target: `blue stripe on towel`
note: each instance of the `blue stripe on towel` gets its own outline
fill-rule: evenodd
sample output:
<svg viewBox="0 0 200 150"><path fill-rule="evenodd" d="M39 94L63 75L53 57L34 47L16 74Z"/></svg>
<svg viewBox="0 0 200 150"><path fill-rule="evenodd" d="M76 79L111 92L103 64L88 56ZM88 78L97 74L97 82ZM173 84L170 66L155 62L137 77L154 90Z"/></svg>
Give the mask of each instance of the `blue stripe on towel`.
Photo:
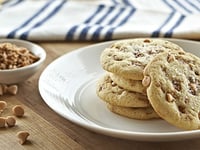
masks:
<svg viewBox="0 0 200 150"><path fill-rule="evenodd" d="M66 2L66 0L62 0L61 3L56 6L47 16L40 21L35 24L32 28L25 32L19 37L22 39L27 39L28 35L32 29L36 28L42 25L43 24L53 16L63 7Z"/></svg>
<svg viewBox="0 0 200 150"><path fill-rule="evenodd" d="M17 0L17 1L13 3L10 5L9 4L10 7L15 6L19 4L25 0Z"/></svg>
<svg viewBox="0 0 200 150"><path fill-rule="evenodd" d="M105 15L101 17L95 24L102 24L100 23L104 21L102 20L105 20L106 16L107 18L109 14L110 15L114 9L116 7L112 6L108 9L108 11L104 14Z"/></svg>
<svg viewBox="0 0 200 150"><path fill-rule="evenodd" d="M111 1L115 4L119 4L120 3L115 0L113 0Z"/></svg>
<svg viewBox="0 0 200 150"><path fill-rule="evenodd" d="M92 36L92 40L98 40L101 32L104 28L105 27L101 26L97 28L95 32L94 32ZM123 8L121 8L117 14L109 21L107 25L112 25L123 12L124 12L125 8L124 6Z"/></svg>
<svg viewBox="0 0 200 150"><path fill-rule="evenodd" d="M181 15L177 21L178 22L175 22L174 26L172 26L170 30L167 32L166 33L164 36L165 37L172 37L173 33L173 30L179 26L184 19L186 17L183 15Z"/></svg>
<svg viewBox="0 0 200 150"><path fill-rule="evenodd" d="M169 15L160 27L152 33L152 37L159 37L160 33L160 32L165 25L169 22L172 17L173 19L173 15L176 13L174 12L170 13Z"/></svg>
<svg viewBox="0 0 200 150"><path fill-rule="evenodd" d="M25 0L17 0L15 1L5 1L1 4L4 6L9 7L15 6L19 4Z"/></svg>
<svg viewBox="0 0 200 150"><path fill-rule="evenodd" d="M126 8L124 7L122 8L121 8L117 14L107 23L109 24L113 24L118 17L123 13Z"/></svg>
<svg viewBox="0 0 200 150"><path fill-rule="evenodd" d="M105 36L105 40L111 40L113 35L114 30L118 27L126 23L131 16L135 13L136 9L135 8L131 8L130 12L127 14L127 15L117 26L113 27L107 32Z"/></svg>
<svg viewBox="0 0 200 150"><path fill-rule="evenodd" d="M117 26L117 27L122 25L126 23L128 20L133 14L136 10L137 9L131 8L131 10L128 14Z"/></svg>
<svg viewBox="0 0 200 150"><path fill-rule="evenodd" d="M104 9L105 5L99 5L95 12L88 18L84 21L84 24L86 24L92 21L97 15L98 14ZM72 27L68 32L65 39L67 40L71 40L69 41L73 40L73 37L75 32L79 26L77 25L76 25Z"/></svg>
<svg viewBox="0 0 200 150"><path fill-rule="evenodd" d="M111 14L115 7L113 6L111 6L107 11L108 12L104 12L106 13L94 24L100 25L98 24L102 24L100 23L104 20ZM79 39L81 40L85 40L88 32L89 30L92 26L90 25L88 26L86 26L82 31L80 34Z"/></svg>
<svg viewBox="0 0 200 150"><path fill-rule="evenodd" d="M198 11L200 11L200 6L198 5L197 7L194 3L193 4L191 0L185 0L188 4Z"/></svg>
<svg viewBox="0 0 200 150"><path fill-rule="evenodd" d="M38 10L40 11L38 11L32 16L22 24L18 27L12 31L8 34L7 38L14 38L15 35L17 31L28 25L32 20L33 22L33 18L34 19L40 14L53 2L55 1L53 0L49 0L51 1L48 1L45 5L41 7L42 8Z"/></svg>
<svg viewBox="0 0 200 150"><path fill-rule="evenodd" d="M84 21L85 25L86 24L90 22L95 18L98 13L102 11L105 7L105 5L99 5L97 9L94 14L92 14L89 18Z"/></svg>
<svg viewBox="0 0 200 150"><path fill-rule="evenodd" d="M22 3L23 2L25 2L25 0L16 0L14 1L6 1L2 3L2 6L0 6L1 8L0 9L0 13L5 10L9 8L12 9L11 7L14 7Z"/></svg>
<svg viewBox="0 0 200 150"><path fill-rule="evenodd" d="M175 11L175 9L167 0L163 0L164 3L173 11Z"/></svg>
<svg viewBox="0 0 200 150"><path fill-rule="evenodd" d="M132 6L132 4L128 1L130 0L123 0L123 2L125 5Z"/></svg>
<svg viewBox="0 0 200 150"><path fill-rule="evenodd" d="M115 4L118 4L122 6L124 5L129 6L133 5L128 1L130 0L113 0L111 1Z"/></svg>
<svg viewBox="0 0 200 150"><path fill-rule="evenodd" d="M106 5L99 5L99 6L95 13L90 16L83 24L79 24L74 26L68 31L65 39L71 41L72 41L75 35L76 30L82 25L86 25L85 26L82 30L79 36L79 40L86 40L87 35L89 30L94 26L96 25L99 26L94 32L91 38L94 38L94 40L97 40L99 37L101 30L105 27L101 26L101 21L105 20L105 19L114 10L115 6L110 6L110 8L106 14L99 19L96 23L90 24L89 24L100 12L104 10L105 6ZM123 0L123 4L125 5L129 5L132 9L135 9L133 5L127 0ZM117 15L111 19L106 25L111 25L116 20L119 15L117 17ZM111 1L115 4L119 4L120 3L115 0L113 0ZM123 12L124 8L119 11ZM125 18L122 22L125 21L124 24L126 21L126 19ZM112 27L112 30L116 29ZM121 23L118 25L119 27ZM132 11L131 12L132 14Z"/></svg>
<svg viewBox="0 0 200 150"><path fill-rule="evenodd" d="M187 12L190 13L192 13L192 11L188 9L188 8L183 5L185 4L183 4L179 1L178 0L174 0L175 3L176 1L177 5L178 5Z"/></svg>

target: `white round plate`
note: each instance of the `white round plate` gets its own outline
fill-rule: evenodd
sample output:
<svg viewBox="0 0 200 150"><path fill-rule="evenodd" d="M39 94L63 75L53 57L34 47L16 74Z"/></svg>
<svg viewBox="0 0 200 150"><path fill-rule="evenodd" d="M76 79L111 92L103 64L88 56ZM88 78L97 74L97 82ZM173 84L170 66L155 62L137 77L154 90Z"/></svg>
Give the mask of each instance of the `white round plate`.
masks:
<svg viewBox="0 0 200 150"><path fill-rule="evenodd" d="M100 60L100 55L103 49L109 46L114 41L110 41L85 47L64 55L52 62L42 73L39 80L39 90L42 97L49 107L51 108L60 115L69 120L77 124L95 132L111 136L120 138L144 141L168 141L190 139L200 137L200 130L184 131L175 127L160 119L156 120L136 120L123 117L110 112L106 107L105 103L96 96L96 83L100 76L101 76L106 72L101 67L99 60ZM200 42L185 40L167 39L181 46L186 51L188 51L200 57Z"/></svg>

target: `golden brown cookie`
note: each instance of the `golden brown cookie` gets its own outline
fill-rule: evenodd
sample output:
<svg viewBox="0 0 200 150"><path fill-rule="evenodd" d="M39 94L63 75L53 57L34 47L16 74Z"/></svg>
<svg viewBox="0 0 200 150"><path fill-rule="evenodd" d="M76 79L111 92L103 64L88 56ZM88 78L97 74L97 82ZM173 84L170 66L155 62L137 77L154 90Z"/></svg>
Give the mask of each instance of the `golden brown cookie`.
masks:
<svg viewBox="0 0 200 150"><path fill-rule="evenodd" d="M180 128L189 130L194 129L200 129L200 58L199 58L192 54L184 52L165 52L156 56L146 67L144 71L144 78L142 84L147 87L147 95L150 102L152 106L158 115L170 123Z"/></svg>
<svg viewBox="0 0 200 150"><path fill-rule="evenodd" d="M152 107L135 108L127 107L123 107L107 104L107 106L110 111L119 115L133 119L146 120L151 119L160 118L157 114L153 109Z"/></svg>
<svg viewBox="0 0 200 150"><path fill-rule="evenodd" d="M146 86L145 88L142 84L142 80L137 80L127 79L116 74L111 73L109 74L111 79L119 86L127 90L140 93L143 94L147 95L146 94Z"/></svg>
<svg viewBox="0 0 200 150"><path fill-rule="evenodd" d="M173 50L182 50L182 48L175 44L171 42L165 40L159 39L149 39L139 38L137 39L122 40L114 43L108 48L104 49L102 53L100 59L101 64L104 70L111 72L125 78L136 80L142 80L143 78L143 70L149 61L155 56L159 53L166 51Z"/></svg>
<svg viewBox="0 0 200 150"><path fill-rule="evenodd" d="M108 74L106 74L106 75L99 79L97 86L96 92L99 97L104 101L113 105L121 106L126 107L145 107L150 106L149 102L146 95L145 95L138 93L126 90L120 87L115 83L113 82Z"/></svg>

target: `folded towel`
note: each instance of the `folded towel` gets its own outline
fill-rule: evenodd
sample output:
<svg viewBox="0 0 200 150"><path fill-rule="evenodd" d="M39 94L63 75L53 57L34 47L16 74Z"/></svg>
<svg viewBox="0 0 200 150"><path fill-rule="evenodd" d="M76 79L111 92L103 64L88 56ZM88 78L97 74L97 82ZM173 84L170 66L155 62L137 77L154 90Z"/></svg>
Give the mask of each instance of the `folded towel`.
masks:
<svg viewBox="0 0 200 150"><path fill-rule="evenodd" d="M200 0L121 0L5 0L0 8L0 38L16 38L34 41L53 40L84 41L96 40L94 41L141 37L162 37L173 38L196 39L200 39Z"/></svg>

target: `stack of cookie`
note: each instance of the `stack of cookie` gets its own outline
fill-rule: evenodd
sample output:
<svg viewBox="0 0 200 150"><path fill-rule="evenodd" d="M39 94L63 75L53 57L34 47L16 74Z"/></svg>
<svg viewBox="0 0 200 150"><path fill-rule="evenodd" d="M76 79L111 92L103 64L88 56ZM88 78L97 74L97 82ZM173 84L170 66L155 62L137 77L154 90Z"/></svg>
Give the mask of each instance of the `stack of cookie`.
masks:
<svg viewBox="0 0 200 150"><path fill-rule="evenodd" d="M172 50L178 51L182 51L182 48L177 45L170 42L158 39L145 39L139 38L141 39L136 39L124 40L116 42L102 52L100 60L102 67L108 72L99 80L97 90L97 94L100 98L106 102L109 109L113 112L130 118L139 119L146 119L159 118L159 117L150 104L147 96L146 89L142 84L143 75L143 71L145 67L152 58L156 55L162 52Z"/></svg>
<svg viewBox="0 0 200 150"><path fill-rule="evenodd" d="M118 41L113 44L102 52L100 60L102 67L106 72L104 76L99 80L97 88L97 94L101 99L107 103L109 110L120 115L136 119L143 119L162 118L173 125L183 129L191 130L194 129L200 129L200 58L190 53L185 52L180 46L168 41L160 39L145 39L141 38L139 39L134 39Z"/></svg>
<svg viewBox="0 0 200 150"><path fill-rule="evenodd" d="M113 112L118 114L124 116L135 119L146 119L157 118L159 117L152 108L146 95L138 92L127 90L127 89L120 86L111 79L111 75L113 79L113 76L110 74L106 74L101 78L99 80L97 90L97 94L102 100L106 102L107 106L107 108ZM142 82L140 81L135 81L138 82ZM140 84L142 87L141 83Z"/></svg>

